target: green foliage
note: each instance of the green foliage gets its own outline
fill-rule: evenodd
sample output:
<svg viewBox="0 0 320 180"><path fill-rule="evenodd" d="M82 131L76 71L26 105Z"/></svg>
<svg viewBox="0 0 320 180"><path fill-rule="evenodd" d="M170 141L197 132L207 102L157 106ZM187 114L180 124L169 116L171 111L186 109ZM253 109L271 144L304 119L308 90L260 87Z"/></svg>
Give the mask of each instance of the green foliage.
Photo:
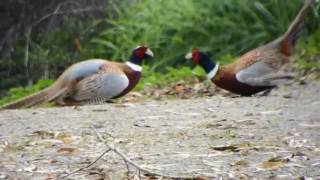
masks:
<svg viewBox="0 0 320 180"><path fill-rule="evenodd" d="M155 59L146 62L147 66L144 66L143 78L135 90L140 90L146 87L160 87L168 83L188 79L194 76L202 77L204 73L200 67L195 67L183 57L194 46L211 53L211 58L223 64L232 62L236 57L253 48L273 40L285 31L301 7L301 0L190 0L124 0L107 7L108 14L106 18L87 21L77 21L75 17L68 17L62 26L51 28L45 32L33 32L31 38L29 52L31 80L55 78L72 63L91 58L103 58L122 61L128 58L133 48L138 44L146 44L155 52ZM24 64L25 50L25 36L14 43L14 55L0 60L0 97L6 93L2 90L10 87L26 85L28 81ZM311 36L307 42L300 41L300 48L307 49L297 62L298 69L310 69L319 68L319 55L320 3L318 3L307 20L307 33L316 35ZM17 92L11 89L10 94L19 94L19 87ZM5 98L12 100L11 96Z"/></svg>
<svg viewBox="0 0 320 180"><path fill-rule="evenodd" d="M309 70L315 70L319 72L320 72L320 28L319 30L309 37L306 41L301 41L303 42L299 43L299 48L303 49L303 53L297 56L296 59L297 59L296 64L299 69L302 70L308 71Z"/></svg>
<svg viewBox="0 0 320 180"><path fill-rule="evenodd" d="M49 79L42 79L37 82L37 83L32 86L28 87L21 87L11 88L9 91L8 96L4 97L5 98L0 99L0 105L2 105L10 102L21 98L27 96L31 94L39 91L51 85L54 81Z"/></svg>
<svg viewBox="0 0 320 180"><path fill-rule="evenodd" d="M188 66L183 66L178 69L176 68L169 67L167 68L165 73L156 72L152 71L150 67L148 66L143 66L143 69L142 78L139 83L134 90L139 91L149 87L155 88L156 87L160 88L165 86L182 80L186 81L190 81L195 79L196 78L204 78L205 74L204 70L198 66L194 68L193 69Z"/></svg>
<svg viewBox="0 0 320 180"><path fill-rule="evenodd" d="M114 59L126 59L133 46L141 43L146 44L154 50L156 57L154 61L150 61L151 67L153 69L164 71L168 66L177 67L188 63L184 58L185 53L193 47L198 47L204 50L211 52L214 59L220 59L227 54L234 56L238 56L246 51L273 40L281 34L285 32L289 25L296 15L302 5L300 0L271 0L267 1L263 0L243 0L239 1L231 0L219 0L215 1L201 0L196 1L188 0L183 0L179 1L175 0L147 0L129 4L119 8L117 19L105 20L113 26L109 27L98 37L91 41L97 45L97 51L105 54ZM310 27L311 31L318 27L320 19L316 11L310 19Z"/></svg>

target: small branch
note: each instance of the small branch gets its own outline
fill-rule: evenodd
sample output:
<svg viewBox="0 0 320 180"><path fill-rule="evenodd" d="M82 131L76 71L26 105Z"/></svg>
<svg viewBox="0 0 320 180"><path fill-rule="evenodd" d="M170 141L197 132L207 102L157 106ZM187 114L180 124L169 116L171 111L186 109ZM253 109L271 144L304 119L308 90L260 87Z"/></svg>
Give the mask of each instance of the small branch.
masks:
<svg viewBox="0 0 320 180"><path fill-rule="evenodd" d="M17 26L13 26L5 33L4 38L3 36L0 42L0 52L2 52L2 51L4 47L5 43L9 41L12 35L13 33L14 35L15 27ZM0 54L1 56L1 53Z"/></svg>
<svg viewBox="0 0 320 180"><path fill-rule="evenodd" d="M71 175L81 171L90 167L93 165L99 160L106 154L112 150L110 149L105 150L98 158L97 158L92 162L86 166L76 170L61 177L56 178L58 179L62 179L67 177Z"/></svg>
<svg viewBox="0 0 320 180"><path fill-rule="evenodd" d="M127 173L127 177L129 177L130 173L130 168L128 163L124 160L125 165L126 163Z"/></svg>
<svg viewBox="0 0 320 180"><path fill-rule="evenodd" d="M134 167L138 170L138 178L141 179L141 172L143 172L148 176L155 176L160 177L160 179L166 178L173 179L180 179L191 180L203 178L204 177L198 176L192 176L194 177L186 176L175 176L167 175L159 173L152 172L152 171L142 167L133 161L123 153L116 148L107 143L107 142L96 129L92 124L91 127L93 129L97 136L99 140L105 144L108 148L107 150L106 150L97 158L91 163L86 166L76 170L63 176L59 177L56 178L58 179L62 179L79 172L84 170L92 166L106 154L111 151L112 151L122 158L126 164L128 177L130 172L129 165L133 166Z"/></svg>
<svg viewBox="0 0 320 180"><path fill-rule="evenodd" d="M100 141L105 143L106 146L118 155L126 162L131 165L140 170L147 173L147 174L154 175L158 176L158 174L152 172L147 169L144 168L140 166L134 162L128 157L117 149L118 148L113 147L107 143L107 142L99 133L94 126L91 126ZM160 174L159 176L161 176Z"/></svg>
<svg viewBox="0 0 320 180"><path fill-rule="evenodd" d="M88 8L84 9L81 9L73 10L65 12L53 11L55 12L46 15L42 17L32 25L35 26L45 20L51 17L52 16L56 15L69 14L75 14L84 12L93 11L103 11L103 9L99 8Z"/></svg>
<svg viewBox="0 0 320 180"><path fill-rule="evenodd" d="M199 116L202 114L198 113L187 113L175 112L170 110L166 110L163 112L170 113L177 115L192 116Z"/></svg>
<svg viewBox="0 0 320 180"><path fill-rule="evenodd" d="M24 58L24 62L26 73L27 78L28 82L28 86L31 86L32 84L32 83L29 66L29 53L30 39L32 28L33 27L28 27L26 31L26 35L25 33L26 38L25 53L24 51L25 56Z"/></svg>
<svg viewBox="0 0 320 180"><path fill-rule="evenodd" d="M179 179L187 179L185 180L192 179L198 179L202 177L200 176L196 176L192 177L186 176L188 177L178 176L172 176L159 173L152 172L152 171L142 167L133 161L123 153L119 150L116 148L111 146L101 135L92 124L91 127L96 134L99 140L105 144L109 150L111 150L123 159L126 163L127 164L129 164L137 169L139 173L139 178L140 176L140 172L144 172L146 175L153 176L157 176L162 178Z"/></svg>

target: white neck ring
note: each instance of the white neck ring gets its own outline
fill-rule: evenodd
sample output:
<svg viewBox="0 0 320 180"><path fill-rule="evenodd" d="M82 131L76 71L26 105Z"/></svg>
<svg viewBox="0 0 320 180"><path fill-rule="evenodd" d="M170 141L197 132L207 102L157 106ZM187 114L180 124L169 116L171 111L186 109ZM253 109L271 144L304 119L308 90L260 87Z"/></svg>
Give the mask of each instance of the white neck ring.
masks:
<svg viewBox="0 0 320 180"><path fill-rule="evenodd" d="M217 63L215 67L207 74L207 78L210 79L212 79L214 76L215 78L215 76L217 73L219 68L219 64Z"/></svg>
<svg viewBox="0 0 320 180"><path fill-rule="evenodd" d="M128 61L128 62L125 63L132 69L132 70L140 72L142 71L142 66L138 65Z"/></svg>

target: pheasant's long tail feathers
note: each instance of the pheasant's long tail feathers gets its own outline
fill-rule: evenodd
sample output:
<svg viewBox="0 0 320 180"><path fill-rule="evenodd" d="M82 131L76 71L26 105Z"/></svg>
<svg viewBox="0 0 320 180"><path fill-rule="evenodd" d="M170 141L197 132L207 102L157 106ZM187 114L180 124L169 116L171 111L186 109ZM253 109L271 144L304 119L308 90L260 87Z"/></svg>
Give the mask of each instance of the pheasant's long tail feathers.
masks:
<svg viewBox="0 0 320 180"><path fill-rule="evenodd" d="M309 7L316 1L314 0L305 0L304 4L303 6L294 20L291 24L286 32L281 38L280 44L281 52L284 54L288 56L290 56L295 45L304 27L305 22L305 18L308 12Z"/></svg>
<svg viewBox="0 0 320 180"><path fill-rule="evenodd" d="M53 101L54 100L60 96L65 93L66 89L60 89L53 85L53 86L47 88L31 95L16 101L5 105L1 107L0 106L0 110L3 109L10 109L27 108L32 106L41 104L47 102Z"/></svg>

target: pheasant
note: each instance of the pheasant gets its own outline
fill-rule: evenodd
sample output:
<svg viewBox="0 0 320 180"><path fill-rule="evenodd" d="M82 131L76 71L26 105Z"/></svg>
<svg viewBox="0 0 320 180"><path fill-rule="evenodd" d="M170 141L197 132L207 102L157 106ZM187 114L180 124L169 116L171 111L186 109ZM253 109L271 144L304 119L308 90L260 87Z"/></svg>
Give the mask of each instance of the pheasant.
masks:
<svg viewBox="0 0 320 180"><path fill-rule="evenodd" d="M126 94L135 87L135 86L139 81L141 77L141 73L142 69L141 65L143 60L149 58L153 57L153 52L148 48L144 46L139 46L134 49L129 61L125 63L112 62L102 59L91 59L74 64L64 71L54 83L48 88L17 101L3 106L0 109L8 109L25 108L40 104L47 102L54 102L60 105L73 105L89 103L100 103L111 99L120 97Z"/></svg>
<svg viewBox="0 0 320 180"><path fill-rule="evenodd" d="M270 91L280 83L292 78L292 75L281 73L280 71L285 64L288 63L294 47L304 26L304 21L309 8L314 2L314 0L306 0L298 14L285 33L277 39L267 44L247 52L231 64L223 65L219 66L219 63L210 60L209 55L196 49L186 55L186 59L191 59L196 64L198 64L203 67L207 74L208 79L209 79L219 87L228 91L245 96L249 96L264 91Z"/></svg>

